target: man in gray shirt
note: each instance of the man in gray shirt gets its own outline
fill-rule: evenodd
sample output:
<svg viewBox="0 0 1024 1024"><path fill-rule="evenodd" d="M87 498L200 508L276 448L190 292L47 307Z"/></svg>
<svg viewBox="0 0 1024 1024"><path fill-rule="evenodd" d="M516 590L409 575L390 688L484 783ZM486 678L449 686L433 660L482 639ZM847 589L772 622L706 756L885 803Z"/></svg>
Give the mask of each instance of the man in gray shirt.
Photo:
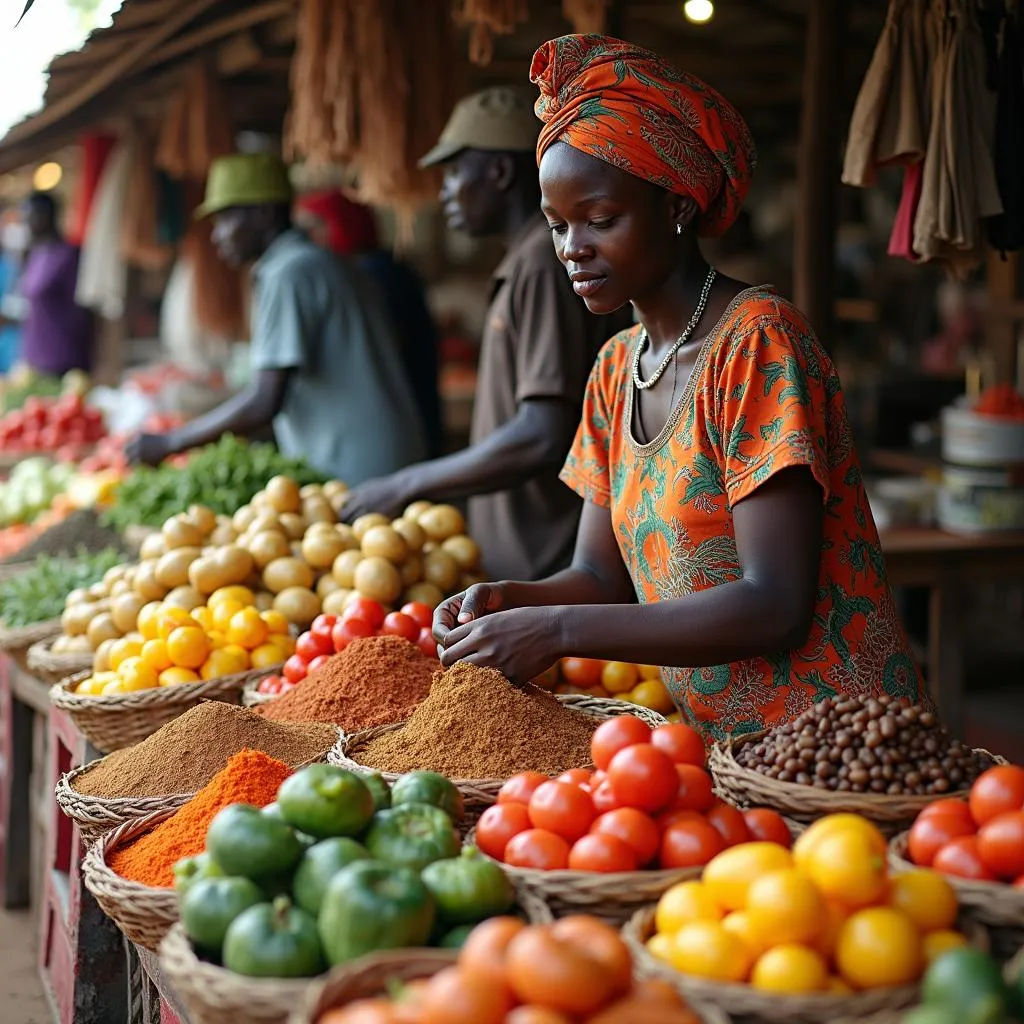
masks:
<svg viewBox="0 0 1024 1024"><path fill-rule="evenodd" d="M355 265L315 245L290 223L291 192L286 165L268 154L247 154L218 159L211 168L205 202L196 215L214 217L213 239L223 260L236 267L252 265L254 300L251 355L255 379L247 389L204 416L166 435L139 435L128 448L132 460L156 464L170 454L212 441L225 432L250 434L272 422L279 446L287 455L302 457L318 470L353 485L425 458L427 451L425 433L403 365L398 337L379 293Z"/></svg>

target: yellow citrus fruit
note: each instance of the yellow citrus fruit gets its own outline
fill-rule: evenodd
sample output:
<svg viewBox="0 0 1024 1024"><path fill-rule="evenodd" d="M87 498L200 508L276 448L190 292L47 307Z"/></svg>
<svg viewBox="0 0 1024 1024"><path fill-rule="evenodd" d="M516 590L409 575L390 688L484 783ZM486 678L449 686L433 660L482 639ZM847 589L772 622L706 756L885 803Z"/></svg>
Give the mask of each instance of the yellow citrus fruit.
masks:
<svg viewBox="0 0 1024 1024"><path fill-rule="evenodd" d="M827 989L829 981L828 965L820 953L809 947L798 944L781 944L764 953L753 966L750 982L754 988L775 993L792 995L822 992Z"/></svg>
<svg viewBox="0 0 1024 1024"><path fill-rule="evenodd" d="M766 873L792 867L792 859L789 852L778 844L766 842L753 842L739 845L723 851L710 861L703 871L702 880L716 903L727 911L741 910L745 908L748 890L753 881Z"/></svg>
<svg viewBox="0 0 1024 1024"><path fill-rule="evenodd" d="M605 663L602 669L601 684L608 692L614 694L625 693L633 689L639 678L639 672L635 665L623 662L610 661Z"/></svg>
<svg viewBox="0 0 1024 1024"><path fill-rule="evenodd" d="M655 934L646 942L646 948L653 956L662 961L669 962L671 957L672 941L670 935L660 934Z"/></svg>
<svg viewBox="0 0 1024 1024"><path fill-rule="evenodd" d="M764 945L812 944L822 932L827 912L824 900L814 883L795 867L766 873L756 879L749 887L745 909L754 930Z"/></svg>
<svg viewBox="0 0 1024 1024"><path fill-rule="evenodd" d="M176 666L174 666L163 671L159 676L159 686L166 686L199 682L201 677L194 670Z"/></svg>
<svg viewBox="0 0 1024 1024"><path fill-rule="evenodd" d="M207 633L207 637L209 644L211 650L216 650L226 646L228 642L225 633L218 630L212 630Z"/></svg>
<svg viewBox="0 0 1024 1024"><path fill-rule="evenodd" d="M158 639L146 641L141 650L142 661L159 674L173 665L167 650L166 640Z"/></svg>
<svg viewBox="0 0 1024 1024"><path fill-rule="evenodd" d="M968 945L966 937L960 932L950 929L941 929L930 932L923 936L922 943L923 954L926 964L930 964L950 950Z"/></svg>
<svg viewBox="0 0 1024 1024"><path fill-rule="evenodd" d="M734 911L726 916L722 921L723 927L742 940L754 958L761 956L769 948L770 944L764 942L753 926L749 913L745 911Z"/></svg>
<svg viewBox="0 0 1024 1024"><path fill-rule="evenodd" d="M918 869L896 875L890 879L888 904L905 912L923 933L951 929L955 923L958 911L958 902L955 890L942 875L928 869Z"/></svg>
<svg viewBox="0 0 1024 1024"><path fill-rule="evenodd" d="M282 650L278 645L271 643L266 643L253 649L250 653L250 660L252 669L268 669L280 664L284 659Z"/></svg>
<svg viewBox="0 0 1024 1024"><path fill-rule="evenodd" d="M645 665L638 665L639 676L643 680L652 680L661 681L661 672L659 666Z"/></svg>
<svg viewBox="0 0 1024 1024"><path fill-rule="evenodd" d="M227 631L227 639L230 644L236 644L248 650L258 647L265 642L269 634L269 629L257 610L253 607L243 609L235 614L230 621Z"/></svg>
<svg viewBox="0 0 1024 1024"><path fill-rule="evenodd" d="M197 669L206 661L210 651L210 644L206 634L198 626L182 626L172 630L167 639L167 652L174 666Z"/></svg>
<svg viewBox="0 0 1024 1024"><path fill-rule="evenodd" d="M163 605L156 600L143 606L137 617L137 628L146 640L156 639L158 635L157 628L157 621Z"/></svg>
<svg viewBox="0 0 1024 1024"><path fill-rule="evenodd" d="M202 629L208 633L214 629L214 623L213 610L207 606L202 606L192 610L191 614L193 619Z"/></svg>
<svg viewBox="0 0 1024 1024"><path fill-rule="evenodd" d="M121 686L120 692L133 692L153 688L158 685L158 674L137 656L129 658L121 663L118 673Z"/></svg>
<svg viewBox="0 0 1024 1024"><path fill-rule="evenodd" d="M171 606L163 609L158 618L158 637L166 641L174 630L184 627L196 627L196 623L191 614L183 609Z"/></svg>
<svg viewBox="0 0 1024 1024"><path fill-rule="evenodd" d="M640 681L629 693L627 699L639 705L661 713L671 711L675 705L663 683L659 680Z"/></svg>
<svg viewBox="0 0 1024 1024"><path fill-rule="evenodd" d="M816 821L797 838L793 846L793 860L797 867L802 869L808 856L819 841L836 832L855 832L861 834L867 838L871 847L880 856L885 857L887 850L887 843L880 831L868 820L858 815L847 813L842 813L827 816Z"/></svg>
<svg viewBox="0 0 1024 1024"><path fill-rule="evenodd" d="M121 665L128 659L141 655L143 644L127 638L122 638L115 641L109 649L108 658L108 664L111 671L118 671Z"/></svg>
<svg viewBox="0 0 1024 1024"><path fill-rule="evenodd" d="M200 668L200 677L205 680L223 677L245 671L250 667L248 652L243 648L235 646L228 646L210 652L209 656Z"/></svg>
<svg viewBox="0 0 1024 1024"><path fill-rule="evenodd" d="M117 673L111 672L98 672L89 678L83 681L76 687L74 692L79 695L94 696L102 693L106 685L118 679Z"/></svg>
<svg viewBox="0 0 1024 1024"><path fill-rule="evenodd" d="M814 945L826 958L831 958L834 953L839 933L849 914L847 909L834 901L824 900L825 912L822 928Z"/></svg>
<svg viewBox="0 0 1024 1024"><path fill-rule="evenodd" d="M108 696L114 696L122 694L126 692L123 685L123 681L120 676L115 674L115 678L107 682L98 689L97 695Z"/></svg>
<svg viewBox="0 0 1024 1024"><path fill-rule="evenodd" d="M669 956L671 965L683 973L724 982L739 982L747 979L752 961L751 954L742 940L724 928L720 921L698 920L684 925L673 937Z"/></svg>
<svg viewBox="0 0 1024 1024"><path fill-rule="evenodd" d="M212 593L207 600L208 605L212 610L227 601L234 602L244 607L253 605L255 601L255 595L250 588L240 585L232 585L220 588Z"/></svg>
<svg viewBox="0 0 1024 1024"><path fill-rule="evenodd" d="M883 901L887 888L887 863L885 853L879 854L868 836L859 830L835 830L817 841L807 855L802 869L825 896L853 909L872 905Z"/></svg>
<svg viewBox="0 0 1024 1024"><path fill-rule="evenodd" d="M289 622L285 616L276 610L271 609L260 613L262 619L267 626L268 630L271 635L288 635L290 630Z"/></svg>
<svg viewBox="0 0 1024 1024"><path fill-rule="evenodd" d="M213 627L218 630L226 632L234 615L243 610L246 606L238 601L230 599L225 599L215 606L211 606L213 623Z"/></svg>
<svg viewBox="0 0 1024 1024"><path fill-rule="evenodd" d="M918 979L922 971L924 959L921 935L909 916L902 911L888 907L872 907L855 912L846 922L839 933L835 957L836 964L842 978L855 989L863 989L910 984Z"/></svg>
<svg viewBox="0 0 1024 1024"><path fill-rule="evenodd" d="M295 638L288 634L271 633L268 638L267 643L276 647L280 651L282 656L278 660L283 661L295 652L296 644Z"/></svg>
<svg viewBox="0 0 1024 1024"><path fill-rule="evenodd" d="M695 920L722 920L722 911L703 884L695 880L678 883L664 893L657 904L655 922L658 933L671 935L676 933L682 926Z"/></svg>

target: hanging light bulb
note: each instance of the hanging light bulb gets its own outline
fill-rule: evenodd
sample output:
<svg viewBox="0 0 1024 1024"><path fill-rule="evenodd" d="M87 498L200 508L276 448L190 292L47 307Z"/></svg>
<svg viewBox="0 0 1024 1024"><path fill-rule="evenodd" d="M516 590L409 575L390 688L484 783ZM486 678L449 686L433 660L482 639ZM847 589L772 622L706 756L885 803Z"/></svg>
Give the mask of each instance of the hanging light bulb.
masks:
<svg viewBox="0 0 1024 1024"><path fill-rule="evenodd" d="M48 162L39 166L33 175L33 187L38 191L46 192L56 188L63 176L63 171L60 165L54 162Z"/></svg>
<svg viewBox="0 0 1024 1024"><path fill-rule="evenodd" d="M714 14L714 5L712 0L685 0L683 7L683 12L687 20L695 24L705 24L710 21Z"/></svg>

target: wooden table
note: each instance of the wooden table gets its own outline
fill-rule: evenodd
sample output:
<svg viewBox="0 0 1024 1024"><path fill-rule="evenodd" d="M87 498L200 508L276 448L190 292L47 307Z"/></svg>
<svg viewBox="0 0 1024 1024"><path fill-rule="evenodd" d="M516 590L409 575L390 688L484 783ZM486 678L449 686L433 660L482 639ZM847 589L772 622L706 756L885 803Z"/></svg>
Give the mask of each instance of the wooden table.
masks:
<svg viewBox="0 0 1024 1024"><path fill-rule="evenodd" d="M1024 532L997 533L972 537L955 535L933 528L894 528L880 532L890 584L895 587L922 587L929 591L927 664L929 683L943 719L954 731L962 734L965 711L963 607L964 583L1010 579L1024 582Z"/></svg>

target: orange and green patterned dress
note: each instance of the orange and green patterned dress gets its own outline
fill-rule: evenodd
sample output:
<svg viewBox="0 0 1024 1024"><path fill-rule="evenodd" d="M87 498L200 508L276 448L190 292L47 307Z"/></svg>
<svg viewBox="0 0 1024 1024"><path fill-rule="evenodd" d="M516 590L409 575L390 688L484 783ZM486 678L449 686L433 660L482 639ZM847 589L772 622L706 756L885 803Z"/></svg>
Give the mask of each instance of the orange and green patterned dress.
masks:
<svg viewBox="0 0 1024 1024"><path fill-rule="evenodd" d="M604 345L589 380L582 421L561 478L582 497L610 510L619 548L641 602L669 600L742 578L735 542L732 508L781 469L807 466L824 492L825 518L816 606L809 638L801 648L720 666L664 668L664 679L684 718L714 739L759 730L796 717L813 702L835 694L886 694L920 699L921 682L893 601L836 370L801 313L769 288L740 292L703 345L685 392L660 434L646 445L634 440L631 368L640 327L621 333Z"/></svg>

